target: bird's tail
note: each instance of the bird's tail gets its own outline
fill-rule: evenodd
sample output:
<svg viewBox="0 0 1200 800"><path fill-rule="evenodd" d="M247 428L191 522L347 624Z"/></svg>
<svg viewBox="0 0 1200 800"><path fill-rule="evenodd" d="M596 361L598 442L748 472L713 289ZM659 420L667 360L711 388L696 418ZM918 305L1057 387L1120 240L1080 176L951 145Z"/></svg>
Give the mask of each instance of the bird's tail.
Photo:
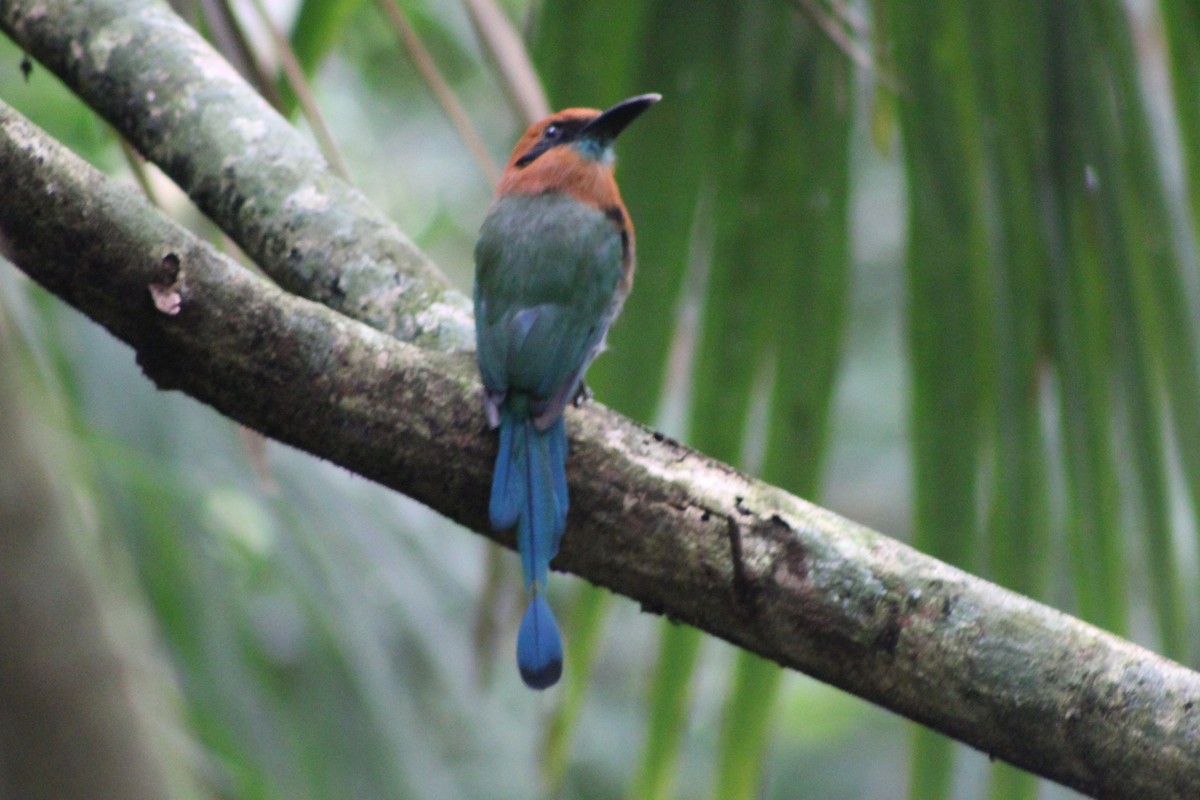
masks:
<svg viewBox="0 0 1200 800"><path fill-rule="evenodd" d="M518 631L517 658L521 675L526 684L535 689L547 688L557 682L562 672L563 653L561 639L553 614L542 593L547 582L550 561L556 555L565 525L568 503L565 469L566 447L565 423L561 417L545 431L537 430L525 398L511 396L501 412L500 443L494 474L489 509L491 525L499 531L517 526L517 541L526 587L533 594Z"/></svg>

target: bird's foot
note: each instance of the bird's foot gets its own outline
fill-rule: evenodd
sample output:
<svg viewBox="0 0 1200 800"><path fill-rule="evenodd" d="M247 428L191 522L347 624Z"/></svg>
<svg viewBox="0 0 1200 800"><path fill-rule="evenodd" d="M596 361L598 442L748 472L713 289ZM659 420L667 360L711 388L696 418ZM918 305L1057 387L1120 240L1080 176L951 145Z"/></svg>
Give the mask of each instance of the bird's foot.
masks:
<svg viewBox="0 0 1200 800"><path fill-rule="evenodd" d="M586 383L581 381L571 401L576 408L580 407L585 403L592 401L594 398L594 393Z"/></svg>

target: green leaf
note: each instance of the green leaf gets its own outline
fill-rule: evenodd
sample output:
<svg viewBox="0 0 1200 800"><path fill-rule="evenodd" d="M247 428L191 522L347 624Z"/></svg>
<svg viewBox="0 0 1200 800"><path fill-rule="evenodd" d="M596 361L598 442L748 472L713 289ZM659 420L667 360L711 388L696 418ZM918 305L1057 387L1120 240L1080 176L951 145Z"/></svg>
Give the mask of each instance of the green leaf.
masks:
<svg viewBox="0 0 1200 800"><path fill-rule="evenodd" d="M325 57L340 39L346 27L356 11L364 4L364 0L303 0L291 30L290 39L295 54L306 75L312 75Z"/></svg>
<svg viewBox="0 0 1200 800"><path fill-rule="evenodd" d="M645 743L639 767L631 785L629 797L633 800L664 800L672 795L679 751L687 725L691 677L694 671L703 637L697 630L664 620L661 626L658 660L649 690L649 709Z"/></svg>
<svg viewBox="0 0 1200 800"><path fill-rule="evenodd" d="M766 480L812 498L817 490L843 333L849 277L848 218L851 69L847 57L808 22L772 5L747 4L736 37L737 61L750 66L731 89L728 117L743 122L719 173L715 207L715 245L696 367L691 440L704 451L759 472ZM723 717L715 796L725 798L756 797L781 675L777 666L744 652L737 660ZM770 389L765 426L753 417L762 389L763 365L767 365ZM763 438L761 458L752 451L757 438Z"/></svg>
<svg viewBox="0 0 1200 800"><path fill-rule="evenodd" d="M981 415L992 397L991 305L985 302L990 263L989 236L981 211L986 172L966 8L956 3L890 4L887 11L898 78L904 89L898 101L908 185L908 340L912 387L910 418L915 486L915 546L928 553L968 569L977 567L979 448L984 432ZM949 741L923 730L915 733L909 797L932 800L949 796L953 749Z"/></svg>
<svg viewBox="0 0 1200 800"><path fill-rule="evenodd" d="M738 656L731 688L727 699L717 757L717 779L711 796L717 800L736 798L753 798L759 796L760 773L770 742L769 737L773 708L778 696L783 674L778 665L742 650Z"/></svg>

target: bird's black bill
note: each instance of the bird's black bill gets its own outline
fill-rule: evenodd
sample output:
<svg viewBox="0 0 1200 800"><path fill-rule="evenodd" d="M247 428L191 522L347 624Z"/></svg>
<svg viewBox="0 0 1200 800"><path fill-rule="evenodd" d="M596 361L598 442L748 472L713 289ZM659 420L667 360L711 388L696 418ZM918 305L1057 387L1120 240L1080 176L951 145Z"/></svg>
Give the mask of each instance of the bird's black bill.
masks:
<svg viewBox="0 0 1200 800"><path fill-rule="evenodd" d="M661 95L656 93L648 93L623 100L604 111L596 118L587 124L579 134L579 138L589 138L605 143L612 141L635 119L661 99Z"/></svg>

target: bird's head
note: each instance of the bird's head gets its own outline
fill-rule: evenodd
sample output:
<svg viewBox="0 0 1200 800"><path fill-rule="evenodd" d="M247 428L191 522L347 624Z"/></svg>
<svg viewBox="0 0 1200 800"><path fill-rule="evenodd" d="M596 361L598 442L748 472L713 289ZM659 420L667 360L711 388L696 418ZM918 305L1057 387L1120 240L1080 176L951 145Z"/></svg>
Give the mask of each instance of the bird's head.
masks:
<svg viewBox="0 0 1200 800"><path fill-rule="evenodd" d="M603 111L583 108L573 108L560 111L541 120L528 128L517 143L506 166L500 193L541 191L553 187L554 180L566 180L570 174L581 169L593 169L597 166L611 167L613 160L613 144L617 136L638 116L661 99L661 95L650 93L626 99Z"/></svg>

